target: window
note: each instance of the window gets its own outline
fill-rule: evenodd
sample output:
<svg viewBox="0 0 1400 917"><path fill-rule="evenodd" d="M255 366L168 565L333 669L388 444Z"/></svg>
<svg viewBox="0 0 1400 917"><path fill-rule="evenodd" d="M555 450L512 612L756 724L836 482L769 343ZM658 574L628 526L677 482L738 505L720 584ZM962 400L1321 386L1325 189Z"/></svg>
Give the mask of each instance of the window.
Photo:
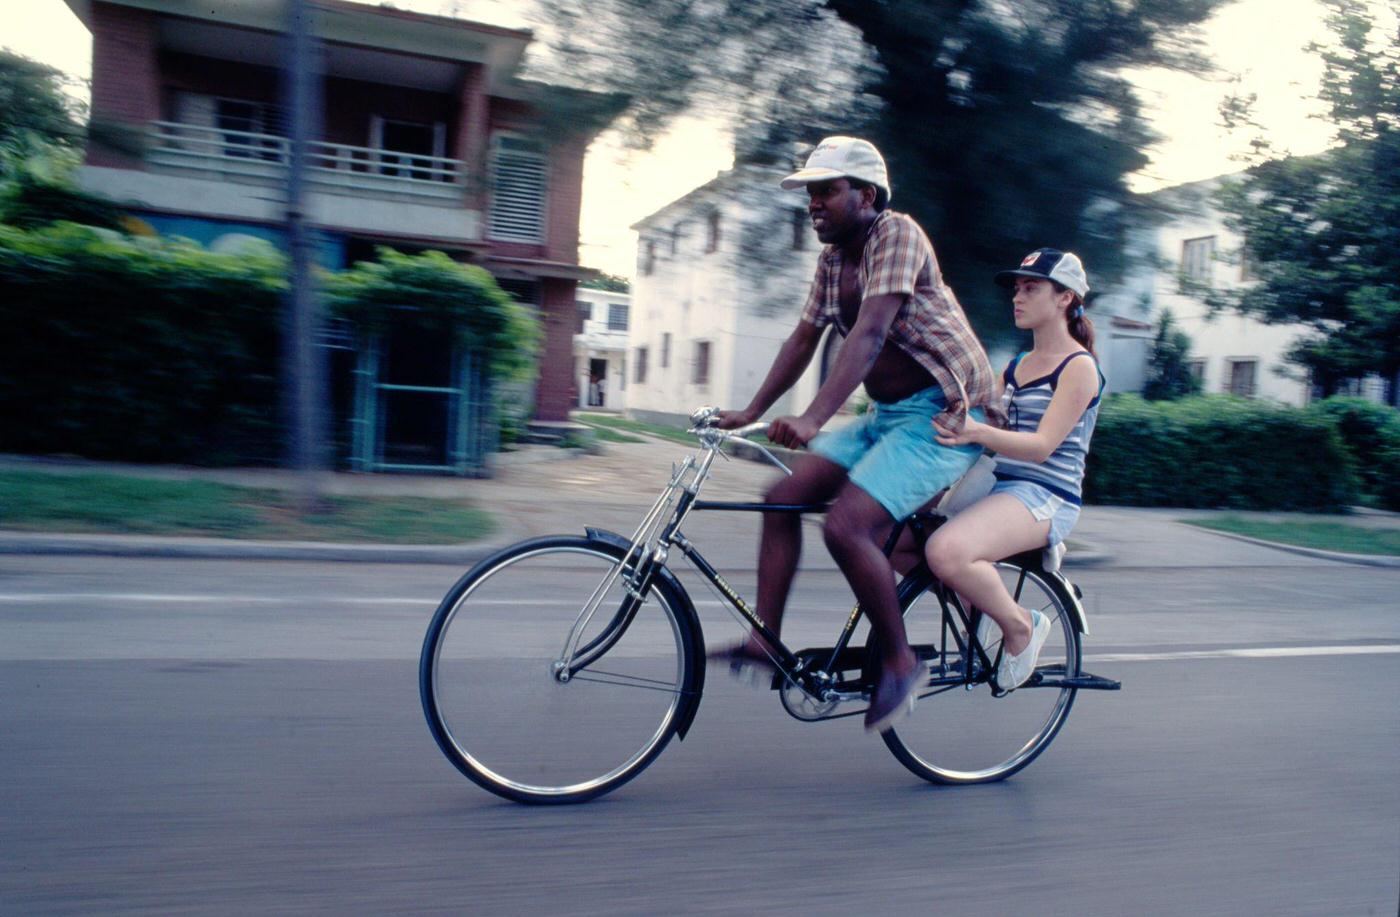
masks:
<svg viewBox="0 0 1400 917"><path fill-rule="evenodd" d="M794 209L792 213L792 249L798 251L805 250L806 242L810 229L810 223L807 212L801 209Z"/></svg>
<svg viewBox="0 0 1400 917"><path fill-rule="evenodd" d="M651 240L647 240L643 246L643 254L640 267L642 275L651 275L654 271L656 256L655 250L656 246L655 241Z"/></svg>
<svg viewBox="0 0 1400 917"><path fill-rule="evenodd" d="M223 134L224 144L223 155L234 158L250 158L279 159L278 144L270 138L247 136L251 134L281 134L282 121L280 109L260 103L225 99L214 99L214 124Z"/></svg>
<svg viewBox="0 0 1400 917"><path fill-rule="evenodd" d="M1206 363L1205 359L1191 359L1186 361L1185 366L1191 378L1204 387Z"/></svg>
<svg viewBox="0 0 1400 917"><path fill-rule="evenodd" d="M638 347L636 350L635 375L634 380L637 384L645 384L647 371L647 357L648 355L646 347Z"/></svg>
<svg viewBox="0 0 1400 917"><path fill-rule="evenodd" d="M537 243L544 241L545 206L547 183L547 158L540 144L523 138L498 134L494 139L491 174L492 192L490 219L490 235L494 240Z"/></svg>
<svg viewBox="0 0 1400 917"><path fill-rule="evenodd" d="M659 364L661 368L668 368L670 360L671 336L670 332L662 334L662 340Z"/></svg>
<svg viewBox="0 0 1400 917"><path fill-rule="evenodd" d="M1186 278L1207 283L1212 280L1216 245L1216 236L1209 236L1199 238L1184 240L1182 246L1181 272Z"/></svg>
<svg viewBox="0 0 1400 917"><path fill-rule="evenodd" d="M1229 360L1229 367L1228 390L1230 394L1248 398L1254 397L1256 392L1256 382L1257 360L1251 359Z"/></svg>
<svg viewBox="0 0 1400 917"><path fill-rule="evenodd" d="M720 213L716 210L709 213L707 221L707 232L705 252L710 253L714 252L718 249L720 240Z"/></svg>
<svg viewBox="0 0 1400 917"><path fill-rule="evenodd" d="M593 304L587 301L577 300L576 305L579 317L580 327L581 328L592 319L592 314Z"/></svg>
<svg viewBox="0 0 1400 917"><path fill-rule="evenodd" d="M608 307L608 315L607 328L611 331L627 331L629 322L629 307L625 304L610 303Z"/></svg>
<svg viewBox="0 0 1400 917"><path fill-rule="evenodd" d="M670 234L670 255L675 257L678 253L679 243L682 233L682 229L680 224L676 224L673 228Z"/></svg>
<svg viewBox="0 0 1400 917"><path fill-rule="evenodd" d="M695 346L691 382L696 385L707 385L709 380L710 362L710 341L696 341Z"/></svg>
<svg viewBox="0 0 1400 917"><path fill-rule="evenodd" d="M451 178L428 171L435 164L427 157L443 157L445 145L445 125L441 123L422 123L390 120L375 116L371 125L371 146L380 151L378 171L382 174L425 180L437 180Z"/></svg>

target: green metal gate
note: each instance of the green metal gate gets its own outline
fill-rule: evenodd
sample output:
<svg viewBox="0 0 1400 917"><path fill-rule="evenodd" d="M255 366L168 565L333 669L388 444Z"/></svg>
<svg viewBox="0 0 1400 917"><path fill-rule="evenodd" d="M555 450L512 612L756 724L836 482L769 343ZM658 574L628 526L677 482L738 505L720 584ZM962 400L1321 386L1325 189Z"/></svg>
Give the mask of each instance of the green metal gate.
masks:
<svg viewBox="0 0 1400 917"><path fill-rule="evenodd" d="M490 381L484 359L456 346L452 350L446 385L412 384L386 379L383 336L375 336L365 340L358 351L352 420L351 469L366 472L416 472L445 473L471 477L490 476L489 456L497 449L498 432L493 415ZM418 458L402 455L390 438L391 422L401 413L441 420L442 443L417 443L424 455Z"/></svg>

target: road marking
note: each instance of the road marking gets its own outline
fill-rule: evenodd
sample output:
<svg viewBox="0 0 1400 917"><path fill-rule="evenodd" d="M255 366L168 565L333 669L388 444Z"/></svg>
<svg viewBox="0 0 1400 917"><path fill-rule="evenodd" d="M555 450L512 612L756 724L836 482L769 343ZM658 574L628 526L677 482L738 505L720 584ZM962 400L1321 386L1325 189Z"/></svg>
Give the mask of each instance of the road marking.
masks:
<svg viewBox="0 0 1400 917"><path fill-rule="evenodd" d="M0 603L18 604L27 603L94 602L120 602L190 604L273 604L392 605L439 605L440 599L434 598L342 596L270 596L124 593L15 593L0 595ZM492 605L524 607L554 607L570 604L561 600L544 598L538 599L521 598L517 599L492 599ZM700 600L693 603L698 607L731 608L727 602L716 600ZM792 603L790 608L829 609L830 605L820 604Z"/></svg>
<svg viewBox="0 0 1400 917"><path fill-rule="evenodd" d="M1400 645L1392 644L1376 645L1345 645L1298 647L1254 647L1193 651L1167 651L1163 652L1086 654L1083 663L1114 662L1158 661L1222 658L1274 658L1357 655L1383 655L1400 653Z"/></svg>
<svg viewBox="0 0 1400 917"><path fill-rule="evenodd" d="M438 605L439 599L428 599L392 597L258 596L236 595L157 594L133 593L49 593L45 594L0 594L0 603L47 603L89 601L198 604L205 603L232 604L325 604L400 605L405 604Z"/></svg>

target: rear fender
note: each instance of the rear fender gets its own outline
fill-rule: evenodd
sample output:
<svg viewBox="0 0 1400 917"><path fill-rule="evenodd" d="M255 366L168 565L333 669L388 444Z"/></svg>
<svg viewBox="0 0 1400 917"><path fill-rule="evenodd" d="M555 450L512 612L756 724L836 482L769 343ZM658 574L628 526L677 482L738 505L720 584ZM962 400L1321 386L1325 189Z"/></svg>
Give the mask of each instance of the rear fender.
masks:
<svg viewBox="0 0 1400 917"><path fill-rule="evenodd" d="M1088 635L1087 617L1081 602L1082 592L1058 570L1051 571L1044 567L1042 551L1036 550L1008 557L1007 562L1021 566L1043 579L1059 592L1061 598L1066 604L1072 617L1076 630L1082 635Z"/></svg>

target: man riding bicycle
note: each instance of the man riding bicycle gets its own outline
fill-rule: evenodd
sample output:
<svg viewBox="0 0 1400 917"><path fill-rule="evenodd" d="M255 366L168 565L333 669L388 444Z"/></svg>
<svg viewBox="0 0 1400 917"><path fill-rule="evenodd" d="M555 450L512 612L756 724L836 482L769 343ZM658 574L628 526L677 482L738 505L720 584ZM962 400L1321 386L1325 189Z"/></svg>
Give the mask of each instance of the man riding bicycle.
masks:
<svg viewBox="0 0 1400 917"><path fill-rule="evenodd" d="M834 501L824 523L823 538L868 617L879 642L881 667L864 725L882 731L911 706L923 670L909 646L896 595L893 570L881 547L889 528L962 476L982 451L980 447L939 445L931 420L948 430L960 430L967 416L983 421L997 390L989 359L942 274L928 237L911 217L887 209L891 189L883 156L866 140L840 136L823 139L802 169L781 180L784 190L806 189L810 216L823 248L801 318L746 409L720 412L718 426L730 430L753 422L798 380L817 350L824 327L834 321L845 339L834 367L805 413L773 419L767 434L770 440L791 448L808 446L812 456L766 493L766 502L782 504ZM777 634L801 551L800 517L791 514L765 513L759 555L757 614ZM873 402L871 410L839 431L818 433L862 382ZM748 641L719 654L735 664L771 666L768 650L755 632Z"/></svg>

